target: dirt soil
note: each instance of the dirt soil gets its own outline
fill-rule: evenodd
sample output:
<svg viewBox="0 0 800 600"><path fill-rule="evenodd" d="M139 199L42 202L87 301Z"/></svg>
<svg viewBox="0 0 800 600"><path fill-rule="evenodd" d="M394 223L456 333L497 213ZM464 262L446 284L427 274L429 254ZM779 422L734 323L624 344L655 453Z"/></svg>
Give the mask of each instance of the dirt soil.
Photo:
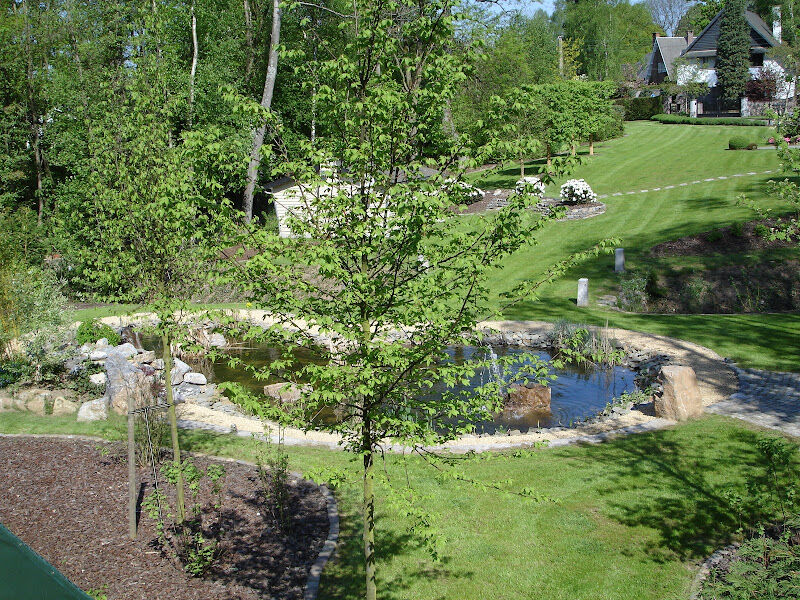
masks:
<svg viewBox="0 0 800 600"><path fill-rule="evenodd" d="M0 437L0 489L4 490L0 504L0 521L83 590L102 590L110 600L221 600L269 598L290 599L302 598L308 572L328 534L327 502L316 486L303 480L290 480L290 519L286 534L280 531L263 501L255 467L231 462L222 462L226 470L222 519L222 557L206 578L193 578L159 548L154 521L145 514L140 515L138 540L127 538L127 467L123 445L89 441L31 437ZM151 480L145 471L139 473L142 489L140 499L152 491ZM209 459L195 458L195 464L201 468L209 464ZM211 499L200 495L203 505Z"/></svg>

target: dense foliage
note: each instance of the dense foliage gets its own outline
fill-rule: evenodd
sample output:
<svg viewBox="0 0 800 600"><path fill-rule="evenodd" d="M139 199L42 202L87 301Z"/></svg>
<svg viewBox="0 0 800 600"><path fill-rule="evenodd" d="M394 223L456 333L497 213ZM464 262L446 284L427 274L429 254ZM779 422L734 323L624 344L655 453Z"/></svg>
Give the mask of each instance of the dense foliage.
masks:
<svg viewBox="0 0 800 600"><path fill-rule="evenodd" d="M745 17L746 4L744 0L728 0L720 24L720 31L718 40L716 69L717 81L723 97L727 100L738 100L745 92L745 87L750 78L749 70L750 60L750 27Z"/></svg>
<svg viewBox="0 0 800 600"><path fill-rule="evenodd" d="M706 125L750 126L751 127L757 125L767 125L766 121L757 119L733 117L704 117L700 118L677 115L658 114L651 117L652 120L666 124Z"/></svg>
<svg viewBox="0 0 800 600"><path fill-rule="evenodd" d="M646 120L663 113L663 105L664 99L660 96L653 97L646 96L642 97L630 98L621 98L615 102L624 108L624 120L628 121L639 120Z"/></svg>

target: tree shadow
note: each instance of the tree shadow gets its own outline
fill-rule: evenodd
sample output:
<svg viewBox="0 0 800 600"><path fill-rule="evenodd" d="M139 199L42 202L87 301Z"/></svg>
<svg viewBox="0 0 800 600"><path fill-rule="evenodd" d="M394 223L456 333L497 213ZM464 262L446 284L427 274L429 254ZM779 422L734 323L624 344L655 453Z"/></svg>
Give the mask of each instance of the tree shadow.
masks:
<svg viewBox="0 0 800 600"><path fill-rule="evenodd" d="M657 535L646 547L652 559L659 564L673 561L676 556L682 560L696 560L706 557L715 549L730 543L742 523L725 492L731 488L744 495L744 477L763 469L763 460L754 447L761 434L744 428L726 428L723 435L712 431L705 444L685 443L669 431L631 436L588 450L586 459L602 464L608 477L596 489L601 496L611 496L607 502L609 517L628 527L645 527L654 530ZM744 523L749 524L764 517L757 507L749 506L742 516ZM645 489L640 488L643 474L653 484ZM702 429L694 423L698 434L702 434Z"/></svg>

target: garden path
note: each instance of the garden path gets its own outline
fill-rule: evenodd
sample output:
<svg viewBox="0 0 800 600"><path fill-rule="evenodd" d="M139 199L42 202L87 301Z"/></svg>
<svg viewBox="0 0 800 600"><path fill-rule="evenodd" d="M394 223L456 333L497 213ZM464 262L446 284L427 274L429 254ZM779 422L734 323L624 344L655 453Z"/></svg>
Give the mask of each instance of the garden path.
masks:
<svg viewBox="0 0 800 600"><path fill-rule="evenodd" d="M761 175L766 174L779 173L779 170L767 170L759 172L753 172L739 173L731 175L714 177L675 184L647 189L629 191L598 195L597 198L602 199L612 197L616 197L668 190L711 182L741 177Z"/></svg>
<svg viewBox="0 0 800 600"><path fill-rule="evenodd" d="M739 380L739 390L727 399L708 407L708 412L741 419L768 428L775 429L792 436L800 438L800 373L786 373L740 368L732 366Z"/></svg>

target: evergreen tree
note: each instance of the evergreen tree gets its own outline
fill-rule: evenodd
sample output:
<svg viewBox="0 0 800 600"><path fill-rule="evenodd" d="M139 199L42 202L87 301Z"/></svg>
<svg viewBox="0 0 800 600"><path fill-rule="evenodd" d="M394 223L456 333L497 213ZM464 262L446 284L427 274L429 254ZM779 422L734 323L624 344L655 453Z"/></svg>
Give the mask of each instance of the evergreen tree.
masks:
<svg viewBox="0 0 800 600"><path fill-rule="evenodd" d="M729 100L736 100L744 94L746 82L750 79L749 68L750 43L749 26L745 17L745 0L730 0L727 4L721 20L717 54L717 64L716 68L718 83L721 89L723 98Z"/></svg>

